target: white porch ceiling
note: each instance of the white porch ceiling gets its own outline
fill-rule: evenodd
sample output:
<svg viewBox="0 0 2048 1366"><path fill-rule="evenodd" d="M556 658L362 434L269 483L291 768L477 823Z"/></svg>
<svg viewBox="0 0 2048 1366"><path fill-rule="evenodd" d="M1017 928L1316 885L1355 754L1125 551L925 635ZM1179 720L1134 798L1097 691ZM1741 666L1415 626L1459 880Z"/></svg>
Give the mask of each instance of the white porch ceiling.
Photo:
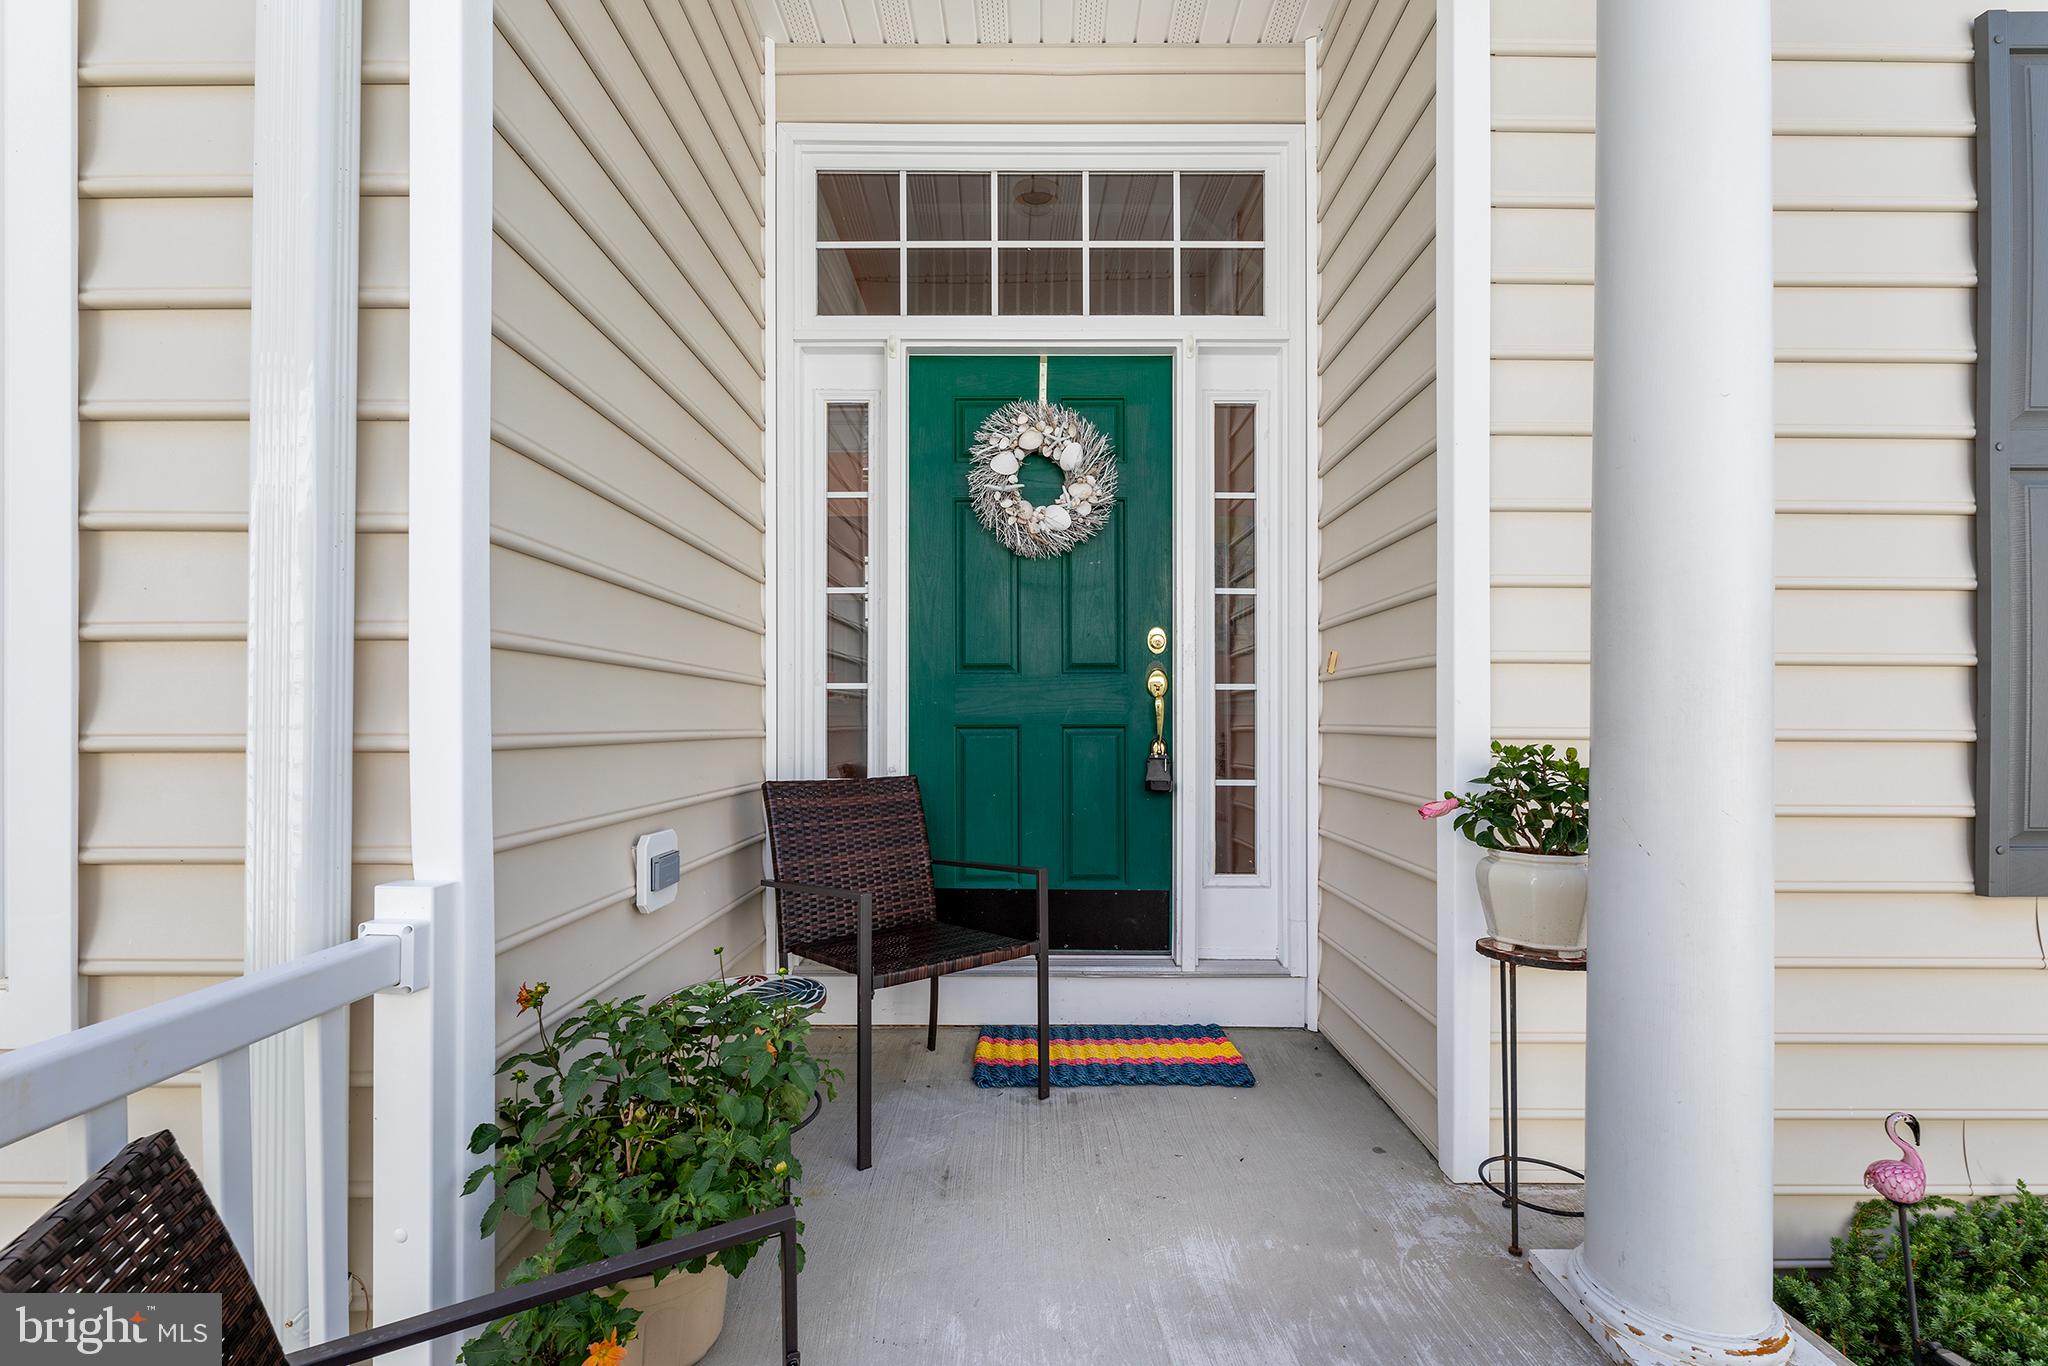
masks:
<svg viewBox="0 0 2048 1366"><path fill-rule="evenodd" d="M801 45L848 44L1294 44L1320 31L1331 0L750 0L763 29L778 42Z"/></svg>

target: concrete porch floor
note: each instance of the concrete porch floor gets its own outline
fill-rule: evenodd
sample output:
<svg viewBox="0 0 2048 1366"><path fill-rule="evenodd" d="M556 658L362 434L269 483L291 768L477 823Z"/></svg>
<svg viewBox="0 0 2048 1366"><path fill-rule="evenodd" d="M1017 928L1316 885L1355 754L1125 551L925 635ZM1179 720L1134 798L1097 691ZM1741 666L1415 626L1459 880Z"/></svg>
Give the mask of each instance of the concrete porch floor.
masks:
<svg viewBox="0 0 2048 1366"><path fill-rule="evenodd" d="M1400 1121L1320 1036L1297 1030L1231 1030L1259 1082L1253 1089L1150 1087L1060 1089L1041 1105L1031 1089L977 1090L970 1080L973 1029L942 1029L937 1053L924 1051L922 1028L876 1031L875 1167L863 1174L853 1168L852 1030L819 1029L818 1046L849 1074L837 1099L799 1139L808 1263L800 1285L804 1360L824 1366L987 1363L991 1366L1323 1366L1334 1363L1563 1366L1604 1360L1522 1263L1504 1252L1506 1214L1486 1191L1451 1185ZM765 1261L732 1285L725 1331L706 1366L775 1361L780 1340L778 1281ZM1534 1247L1567 1247L1579 1240L1577 1223L1527 1214L1523 1239Z"/></svg>

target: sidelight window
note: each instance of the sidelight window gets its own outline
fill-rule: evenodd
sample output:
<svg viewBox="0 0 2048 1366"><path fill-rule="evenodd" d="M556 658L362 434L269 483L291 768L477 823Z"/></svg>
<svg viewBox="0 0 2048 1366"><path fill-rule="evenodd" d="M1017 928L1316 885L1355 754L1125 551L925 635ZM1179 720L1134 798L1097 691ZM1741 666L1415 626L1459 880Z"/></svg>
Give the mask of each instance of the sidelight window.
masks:
<svg viewBox="0 0 2048 1366"><path fill-rule="evenodd" d="M864 777L868 772L869 654L870 408L866 403L827 403L825 411L825 661L826 773L832 777Z"/></svg>
<svg viewBox="0 0 2048 1366"><path fill-rule="evenodd" d="M816 312L821 316L1263 316L1265 308L1265 186L1263 173L1128 172L944 172L830 171L816 175Z"/></svg>
<svg viewBox="0 0 2048 1366"><path fill-rule="evenodd" d="M1214 577L1215 647L1213 695L1215 842L1215 873L1249 875L1258 872L1257 826L1258 728L1256 518L1256 405L1227 403L1214 406Z"/></svg>

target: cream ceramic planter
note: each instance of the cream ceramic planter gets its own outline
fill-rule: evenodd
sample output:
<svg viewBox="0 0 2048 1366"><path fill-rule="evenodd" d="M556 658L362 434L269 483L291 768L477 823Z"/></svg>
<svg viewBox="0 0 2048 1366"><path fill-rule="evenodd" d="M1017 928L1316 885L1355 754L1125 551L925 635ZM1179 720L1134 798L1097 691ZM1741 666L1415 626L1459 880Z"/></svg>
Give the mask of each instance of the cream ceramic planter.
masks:
<svg viewBox="0 0 2048 1366"><path fill-rule="evenodd" d="M1559 951L1581 951L1586 947L1587 855L1539 855L1489 850L1477 866L1477 880L1489 935L1499 940L1529 948Z"/></svg>
<svg viewBox="0 0 2048 1366"><path fill-rule="evenodd" d="M629 1345L629 1359L643 1366L692 1366L708 1353L722 1331L729 1276L722 1268L712 1264L700 1273L673 1272L656 1285L651 1277L634 1278L621 1283L628 1293L625 1305L640 1312L634 1336Z"/></svg>

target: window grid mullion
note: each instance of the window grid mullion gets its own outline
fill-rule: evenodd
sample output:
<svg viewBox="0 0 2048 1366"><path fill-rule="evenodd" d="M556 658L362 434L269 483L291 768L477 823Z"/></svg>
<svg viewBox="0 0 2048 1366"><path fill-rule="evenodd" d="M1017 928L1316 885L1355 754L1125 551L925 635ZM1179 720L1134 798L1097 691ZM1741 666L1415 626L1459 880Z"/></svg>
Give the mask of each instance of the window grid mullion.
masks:
<svg viewBox="0 0 2048 1366"><path fill-rule="evenodd" d="M1257 774L1265 738L1259 719L1259 655L1254 632L1251 659L1252 683L1212 678L1211 708L1216 757L1209 774L1215 843L1211 871L1216 877L1255 877L1265 854L1260 842L1261 816ZM1257 405L1215 401L1208 406L1208 468L1211 474L1237 453L1231 443L1247 430L1242 409L1252 407L1250 432L1257 443ZM1215 644L1218 673L1224 669L1225 652L1234 649L1233 633L1242 617L1227 604L1243 599L1256 623L1258 587L1213 584ZM1217 576L1228 572L1230 553L1244 538L1244 529L1219 524L1229 519L1220 519L1212 531L1214 553L1221 554ZM1254 497L1212 487L1212 500L1217 508L1240 501L1251 514L1249 538L1256 547L1259 529ZM1249 755L1236 753L1234 741L1245 733L1235 728L1245 707L1250 710ZM1231 776L1232 768L1251 771L1252 777ZM1175 212L1180 213L1182 195L1176 185ZM1238 864L1249 844L1248 867ZM1181 282L1176 269L1176 290Z"/></svg>
<svg viewBox="0 0 2048 1366"><path fill-rule="evenodd" d="M1002 305L1001 255L1000 190L1002 172L993 170L988 177L989 195L989 241L991 296L990 307L992 316L1004 316Z"/></svg>
<svg viewBox="0 0 2048 1366"><path fill-rule="evenodd" d="M1081 270L1082 315L1086 316L1092 313L1089 263L1092 235L1089 207L1093 176L1084 172L1079 177L1082 188L1081 199L1081 220L1079 224L1081 241Z"/></svg>
<svg viewBox="0 0 2048 1366"><path fill-rule="evenodd" d="M909 176L915 172L906 167L897 169L897 235L888 240L820 240L812 229L813 249L842 252L887 251L894 256L898 272L896 316L977 316L968 314L913 315L908 303L912 285L909 251L986 251L988 260L990 298L985 317L1013 316L1003 308L1001 272L1006 241L1000 232L1003 176L1073 175L1080 184L1080 232L1075 238L1054 242L1020 239L1011 245L1021 251L1068 250L1079 255L1079 312L1021 316L1095 317L1101 304L1094 289L1093 261L1103 242L1094 231L1093 214L1098 179L1114 175L1162 174L1155 171L1114 170L1036 171L993 168L983 172L961 171L956 174L981 176L988 188L989 234L983 239L914 240L909 230ZM1163 173L1169 195L1169 237L1160 241L1143 240L1142 246L1164 252L1168 256L1170 310L1157 316L1186 317L1190 303L1184 281L1185 259L1191 249L1265 254L1271 247L1267 238L1189 241L1184 199L1187 172L1178 169ZM819 175L864 173L833 170Z"/></svg>
<svg viewBox="0 0 2048 1366"><path fill-rule="evenodd" d="M821 637L825 678L821 691L824 704L824 730L820 738L825 776L838 776L842 768L856 765L863 775L871 768L872 729L869 700L867 628L871 618L872 556L865 549L861 556L859 583L834 585L828 581L823 586L823 632ZM856 408L860 415L862 487L856 490L825 490L826 531L829 538L833 506L859 504L863 524L872 535L872 407L871 403L828 403L826 428L829 433L833 408ZM831 679L835 655L834 631L852 623L835 615L834 599L853 599L859 601L859 681ZM836 697L842 705L859 711L858 756L841 754L835 765L833 708ZM907 306L907 278L904 240L907 235L907 198L899 199L898 254L902 304ZM899 196L905 188L904 173L899 172ZM826 545L827 580L832 552ZM830 460L829 444L824 459Z"/></svg>
<svg viewBox="0 0 2048 1366"><path fill-rule="evenodd" d="M1173 314L1177 317L1184 313L1181 296L1181 234L1182 228L1180 211L1181 189L1181 173L1175 170L1170 177L1171 248L1169 256L1169 264L1172 281Z"/></svg>

